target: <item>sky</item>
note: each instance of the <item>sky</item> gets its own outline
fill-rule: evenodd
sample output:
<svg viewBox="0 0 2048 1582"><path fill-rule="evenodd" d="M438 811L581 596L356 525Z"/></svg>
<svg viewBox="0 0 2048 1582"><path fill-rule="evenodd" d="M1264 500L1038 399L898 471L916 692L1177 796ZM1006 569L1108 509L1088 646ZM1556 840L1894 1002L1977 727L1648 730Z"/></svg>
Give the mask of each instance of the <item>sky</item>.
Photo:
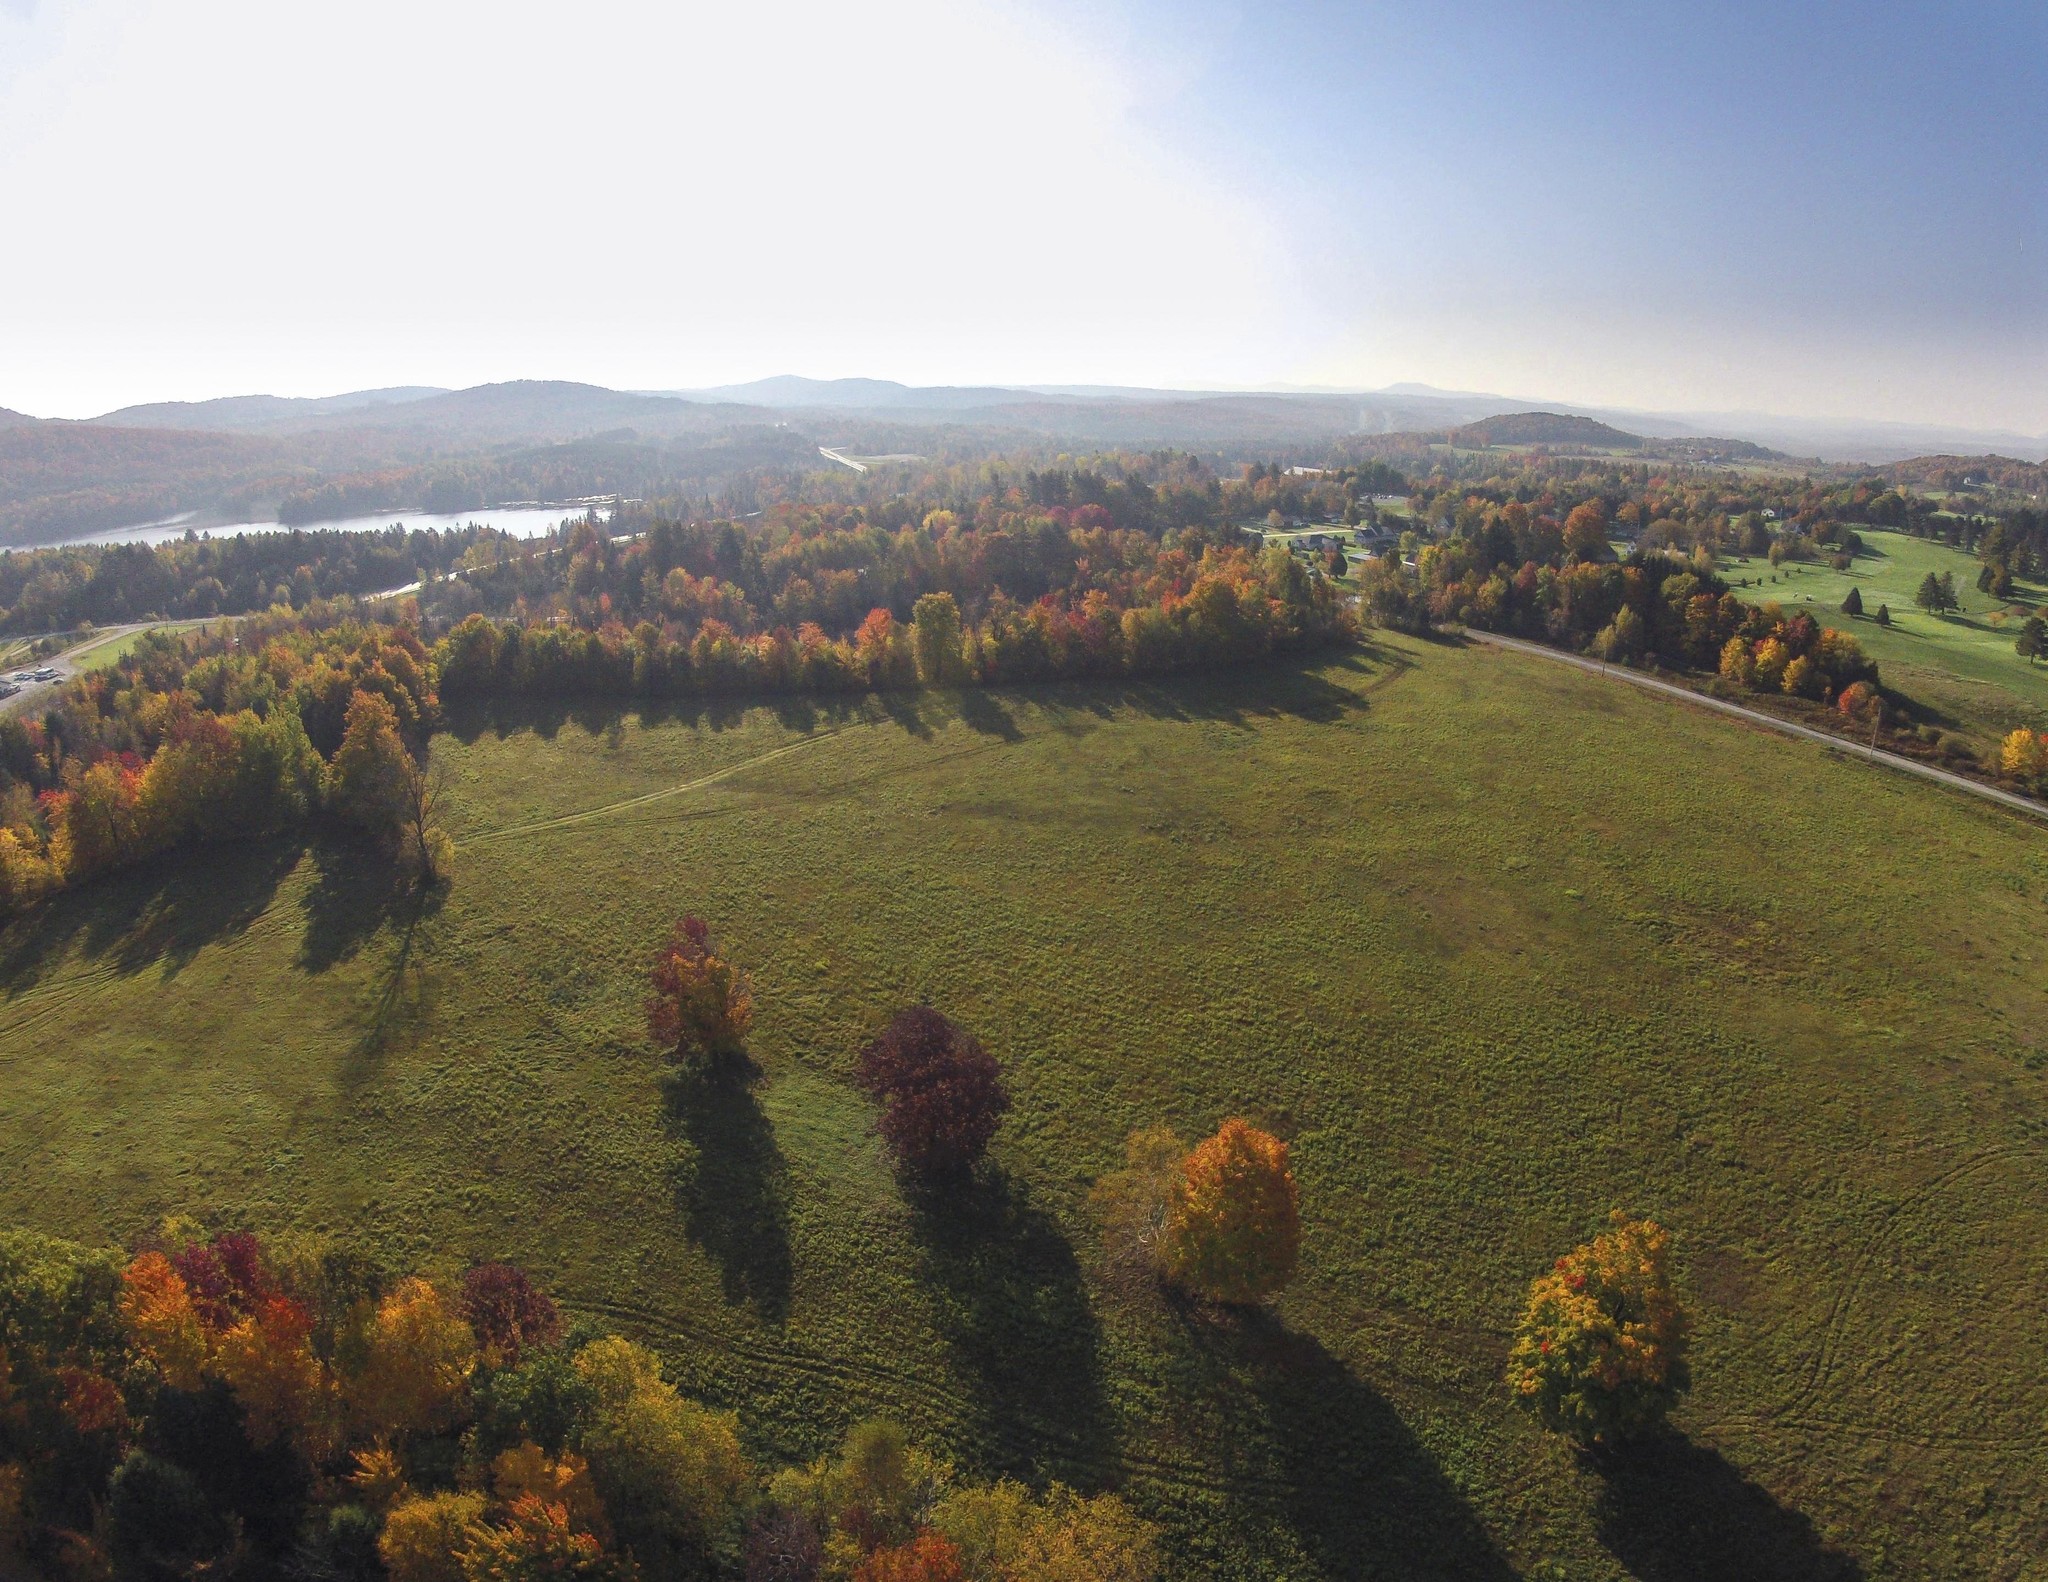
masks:
<svg viewBox="0 0 2048 1582"><path fill-rule="evenodd" d="M577 0L0 0L0 406L77 417L135 401L550 377L645 389L702 387L787 372L937 383L1121 383L1196 388L1426 384L1606 407L1885 419L2048 433L2048 8L2038 0L1737 4L1407 0L1251 5L1202 0L764 0Z"/></svg>

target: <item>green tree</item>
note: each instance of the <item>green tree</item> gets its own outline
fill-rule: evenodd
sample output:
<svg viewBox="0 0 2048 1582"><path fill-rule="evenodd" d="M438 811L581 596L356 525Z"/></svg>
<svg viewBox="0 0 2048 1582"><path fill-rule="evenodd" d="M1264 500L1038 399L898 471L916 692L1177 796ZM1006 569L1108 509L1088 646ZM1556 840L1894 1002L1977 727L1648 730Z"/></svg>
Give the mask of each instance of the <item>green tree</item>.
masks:
<svg viewBox="0 0 2048 1582"><path fill-rule="evenodd" d="M1938 613L1946 607L1940 580L1931 571L1925 574L1914 596L1916 605L1929 613Z"/></svg>
<svg viewBox="0 0 2048 1582"><path fill-rule="evenodd" d="M657 1359L643 1348L614 1335L590 1344L575 1355L575 1365L592 1395L580 1448L621 1541L654 1576L686 1575L720 1536L736 1512L752 1475L739 1443L737 1415L711 1411L681 1396L661 1375Z"/></svg>
<svg viewBox="0 0 2048 1582"><path fill-rule="evenodd" d="M963 679L962 626L959 609L951 593L938 592L923 595L916 601L913 612L913 642L920 679L928 685L956 685Z"/></svg>
<svg viewBox="0 0 2048 1582"><path fill-rule="evenodd" d="M1892 621L1887 604L1881 603L1874 618L1879 627L1889 627Z"/></svg>
<svg viewBox="0 0 2048 1582"><path fill-rule="evenodd" d="M1859 616L1863 614L1863 603L1859 588L1852 586L1841 604L1841 613L1851 616Z"/></svg>
<svg viewBox="0 0 2048 1582"><path fill-rule="evenodd" d="M2048 652L2048 623L2038 616L2029 616L2024 623L2016 640L2016 653L2032 662L2043 656L2044 652Z"/></svg>

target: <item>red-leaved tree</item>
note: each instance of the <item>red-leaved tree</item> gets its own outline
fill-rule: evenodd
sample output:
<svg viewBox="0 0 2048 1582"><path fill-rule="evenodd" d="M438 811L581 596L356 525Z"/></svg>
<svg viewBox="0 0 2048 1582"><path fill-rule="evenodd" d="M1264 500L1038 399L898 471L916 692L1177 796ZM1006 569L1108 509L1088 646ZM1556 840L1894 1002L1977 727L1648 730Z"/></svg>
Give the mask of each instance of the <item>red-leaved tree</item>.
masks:
<svg viewBox="0 0 2048 1582"><path fill-rule="evenodd" d="M877 1127L901 1169L911 1176L929 1179L965 1173L982 1157L1010 1103L996 1062L975 1037L929 1006L914 1006L896 1013L882 1033L861 1051L857 1073L858 1084L885 1105Z"/></svg>
<svg viewBox="0 0 2048 1582"><path fill-rule="evenodd" d="M560 1339L561 1322L554 1302L517 1266L499 1261L475 1266L464 1276L459 1308L474 1332L480 1349L497 1367L516 1368L524 1350L551 1347Z"/></svg>
<svg viewBox="0 0 2048 1582"><path fill-rule="evenodd" d="M657 955L651 974L652 994L645 1007L652 1040L677 1058L730 1059L743 1054L752 1016L752 986L749 976L718 953L703 919L686 915Z"/></svg>

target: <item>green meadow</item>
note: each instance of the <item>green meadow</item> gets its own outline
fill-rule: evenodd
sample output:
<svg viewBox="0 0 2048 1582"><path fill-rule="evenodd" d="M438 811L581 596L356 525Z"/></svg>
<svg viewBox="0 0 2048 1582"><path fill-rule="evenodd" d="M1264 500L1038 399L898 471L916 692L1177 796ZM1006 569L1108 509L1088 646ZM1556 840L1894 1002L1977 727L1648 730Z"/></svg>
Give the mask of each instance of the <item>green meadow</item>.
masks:
<svg viewBox="0 0 2048 1582"><path fill-rule="evenodd" d="M1166 1525L1176 1578L2012 1578L2037 1562L2048 1526L2047 846L2038 827L1963 797L1534 658L1392 637L1336 662L1121 689L1079 687L664 713L591 709L460 720L434 750L451 767L456 883L422 904L358 849L318 844L188 856L62 898L0 940L0 1220L110 1241L181 1209L272 1232L344 1235L448 1272L483 1256L526 1263L579 1317L647 1339L686 1387L734 1407L763 1459L817 1454L858 1417L886 1412L973 1472L1117 1488ZM1500 1374L1526 1282L1619 1205L1667 1221L1694 1324L1694 1388L1668 1441L1605 1464L1543 1437L1505 1398ZM1134 1127L1169 1122L1191 1138L1236 1112L1290 1137L1305 1210L1302 1271L1268 1313L1228 1317L1180 1306L1103 1268L1087 1195ZM923 998L970 1026L1005 1065L1015 1102L984 1180L948 1202L913 1204L892 1179L850 1075L856 1050L892 1009ZM668 1079L641 1034L647 956L681 912L703 913L757 982L753 1080Z"/></svg>
<svg viewBox="0 0 2048 1582"><path fill-rule="evenodd" d="M1982 562L1944 544L1890 531L1858 528L1864 547L1847 571L1836 572L1824 563L1786 563L1775 572L1762 557L1727 560L1721 570L1729 579L1751 578L1752 587L1736 591L1753 600L1777 600L1789 610L1809 607L1817 618L1852 631L1880 668L1884 681L1926 707L1942 724L1985 748L2014 726L2048 727L2048 667L2022 659L2014 650L2020 619L2006 616L2007 606L1975 588ZM1952 574L1962 611L1936 616L1918 608L1913 599L1925 574ZM2013 602L2032 606L2048 603L2048 588L2016 586ZM1859 619L1841 616L1841 605L1851 587L1859 588L1865 612ZM1881 603L1889 606L1891 626L1881 628L1873 617Z"/></svg>

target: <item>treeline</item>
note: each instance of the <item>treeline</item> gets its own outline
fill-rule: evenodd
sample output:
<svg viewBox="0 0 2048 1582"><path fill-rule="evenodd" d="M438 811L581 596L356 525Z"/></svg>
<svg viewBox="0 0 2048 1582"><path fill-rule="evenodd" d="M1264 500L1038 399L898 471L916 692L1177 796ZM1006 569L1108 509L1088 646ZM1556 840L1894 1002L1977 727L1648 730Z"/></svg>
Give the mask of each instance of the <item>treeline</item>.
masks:
<svg viewBox="0 0 2048 1582"><path fill-rule="evenodd" d="M800 691L849 692L917 685L968 685L1152 674L1246 662L1344 640L1356 628L1334 585L1279 548L1255 555L1238 546L1155 545L1139 536L1092 530L992 544L988 535L967 535L959 560L977 568L971 577L948 558L946 537L914 541L937 552L925 571L973 590L967 605L945 588L916 595L904 621L884 604L857 615L875 572L818 568L818 580L790 573L768 599L774 624L768 627L741 588L773 576L757 567L735 584L679 566L641 585L653 598L630 629L597 581L569 574L570 598L595 603L602 619L593 626L466 619L435 650L436 675L447 701L518 695L688 696ZM1069 581L1021 603L988 576L986 557L1013 552L1016 575L1026 589L1055 578L1040 573L1065 562ZM1100 566L1071 559L1076 536L1108 548ZM925 580L898 566L897 604ZM584 564L597 571L601 545L592 543Z"/></svg>
<svg viewBox="0 0 2048 1582"><path fill-rule="evenodd" d="M1115 1496L972 1483L885 1420L857 1426L837 1454L780 1471L756 1465L742 1447L738 1417L680 1394L650 1351L620 1336L565 1326L553 1301L517 1266L485 1262L445 1282L404 1273L347 1246L219 1233L174 1220L126 1251L92 1249L19 1231L0 1236L0 1575L141 1582L230 1575L406 1582L525 1582L746 1576L760 1581L1151 1582L1159 1575L1159 1533Z"/></svg>
<svg viewBox="0 0 2048 1582"><path fill-rule="evenodd" d="M299 531L185 538L157 545L84 545L0 553L0 632L66 631L83 623L113 624L149 618L210 617L284 607L302 609L317 600L371 594L451 571L478 545L502 535L474 525L452 530L409 530L396 523L380 531L343 533Z"/></svg>
<svg viewBox="0 0 2048 1582"><path fill-rule="evenodd" d="M1412 571L1393 556L1369 560L1360 571L1361 598L1372 620L1398 629L1417 630L1434 623L1460 623L1559 646L1628 664L1650 659L1675 668L1715 671L1749 686L1828 702L1861 682L1874 687L1878 672L1852 636L1821 627L1804 613L1787 618L1777 605L1751 605L1735 595L1715 572L1711 555L1702 550L1687 558L1651 549L1616 561L1607 543L1611 527L1597 499L1576 505L1561 521L1514 501L1461 515L1450 538L1421 548Z"/></svg>
<svg viewBox="0 0 2048 1582"><path fill-rule="evenodd" d="M427 650L408 629L347 624L317 630L283 619L191 635L147 634L117 666L78 678L40 720L0 716L0 911L15 911L53 892L182 844L246 841L299 826L319 811L392 846L415 878L446 878L454 850L437 822L438 792L424 765L425 742L438 714Z"/></svg>

